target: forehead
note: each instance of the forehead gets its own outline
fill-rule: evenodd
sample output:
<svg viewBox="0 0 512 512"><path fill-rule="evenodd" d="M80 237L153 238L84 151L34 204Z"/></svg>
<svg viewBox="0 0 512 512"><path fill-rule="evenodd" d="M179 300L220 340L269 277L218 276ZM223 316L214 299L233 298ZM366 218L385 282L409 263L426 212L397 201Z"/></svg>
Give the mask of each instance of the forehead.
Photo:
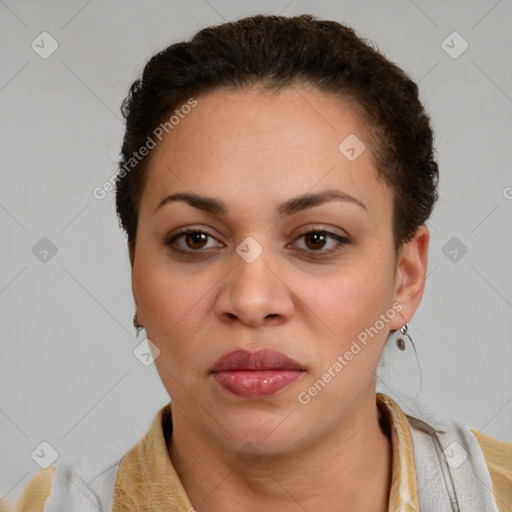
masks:
<svg viewBox="0 0 512 512"><path fill-rule="evenodd" d="M357 197L383 215L389 210L390 192L377 177L372 161L370 144L365 123L350 103L314 89L301 86L289 88L277 93L256 87L248 90L219 90L197 97L197 105L179 120L152 151L148 164L146 185L140 208L154 208L164 196L175 191L192 192L204 195L222 197L226 203L244 203L247 207L252 201L260 207L270 205L307 192L315 192L335 187ZM355 153L345 153L347 144L355 149L357 158L348 158Z"/></svg>

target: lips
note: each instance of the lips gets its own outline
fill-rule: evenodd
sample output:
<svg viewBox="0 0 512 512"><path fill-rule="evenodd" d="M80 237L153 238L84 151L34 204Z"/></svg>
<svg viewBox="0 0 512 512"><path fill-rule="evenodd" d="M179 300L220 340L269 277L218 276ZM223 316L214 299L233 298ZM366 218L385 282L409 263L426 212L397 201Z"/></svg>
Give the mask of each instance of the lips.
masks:
<svg viewBox="0 0 512 512"><path fill-rule="evenodd" d="M240 349L228 353L219 358L210 371L213 372L250 370L251 371L276 370L303 370L299 363L281 353L271 349L265 349L255 352L251 352Z"/></svg>
<svg viewBox="0 0 512 512"><path fill-rule="evenodd" d="M302 375L305 370L298 362L273 349L265 349L254 352L243 350L235 350L224 355L211 367L210 372L215 380L224 390L241 397L249 399L261 399L273 395L289 386Z"/></svg>

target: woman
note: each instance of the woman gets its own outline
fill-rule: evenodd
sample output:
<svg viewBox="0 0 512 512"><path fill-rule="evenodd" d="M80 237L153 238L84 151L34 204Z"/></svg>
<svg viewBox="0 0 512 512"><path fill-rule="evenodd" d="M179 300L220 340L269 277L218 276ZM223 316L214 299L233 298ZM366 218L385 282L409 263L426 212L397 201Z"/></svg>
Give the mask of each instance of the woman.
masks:
<svg viewBox="0 0 512 512"><path fill-rule="evenodd" d="M305 15L291 18L260 15L200 31L191 41L175 44L151 58L123 105L126 127L117 185L117 213L128 238L137 331L145 334L161 379L173 402L160 409L145 437L113 466L98 469L92 462L41 470L28 485L14 510L215 511L261 510L388 511L509 511L512 501L512 446L435 415L420 403L376 392L376 369L387 341L405 349L408 324L421 300L426 277L429 235L426 223L437 199L438 168L433 155L432 132L414 81L346 26Z"/></svg>

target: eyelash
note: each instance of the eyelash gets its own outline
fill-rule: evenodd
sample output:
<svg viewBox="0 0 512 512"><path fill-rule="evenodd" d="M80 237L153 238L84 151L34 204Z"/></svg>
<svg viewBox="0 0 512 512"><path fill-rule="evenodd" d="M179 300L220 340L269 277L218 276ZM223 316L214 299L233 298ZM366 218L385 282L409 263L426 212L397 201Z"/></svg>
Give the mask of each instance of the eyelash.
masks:
<svg viewBox="0 0 512 512"><path fill-rule="evenodd" d="M344 246L349 244L350 240L347 238L323 229L311 229L300 234L296 239L297 240L308 235L317 234L333 239L337 242L337 247L326 250L320 249L315 251L315 250L300 249L301 251L305 251L310 256L317 258L325 257L337 252ZM178 239L188 234L204 234L209 237L214 238L210 233L199 229L187 229L174 234L166 239L165 244L169 246L175 252L183 254L192 257L199 256L208 251L206 250L190 250L173 247L173 243Z"/></svg>

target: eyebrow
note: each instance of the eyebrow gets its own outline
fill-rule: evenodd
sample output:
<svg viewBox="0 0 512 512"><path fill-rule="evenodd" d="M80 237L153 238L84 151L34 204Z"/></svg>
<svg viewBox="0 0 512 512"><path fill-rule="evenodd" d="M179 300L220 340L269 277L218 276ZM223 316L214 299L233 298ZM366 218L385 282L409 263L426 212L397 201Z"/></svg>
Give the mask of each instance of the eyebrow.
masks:
<svg viewBox="0 0 512 512"><path fill-rule="evenodd" d="M358 205L368 212L368 209L364 203L357 198L339 190L334 189L330 189L317 193L308 193L288 200L278 206L277 213L282 216L289 216L306 209L315 207L327 202L335 200L350 202ZM183 201L191 206L207 213L221 215L227 215L229 210L225 203L215 198L203 196L193 193L175 193L165 197L154 210L155 213L166 204L178 201Z"/></svg>

